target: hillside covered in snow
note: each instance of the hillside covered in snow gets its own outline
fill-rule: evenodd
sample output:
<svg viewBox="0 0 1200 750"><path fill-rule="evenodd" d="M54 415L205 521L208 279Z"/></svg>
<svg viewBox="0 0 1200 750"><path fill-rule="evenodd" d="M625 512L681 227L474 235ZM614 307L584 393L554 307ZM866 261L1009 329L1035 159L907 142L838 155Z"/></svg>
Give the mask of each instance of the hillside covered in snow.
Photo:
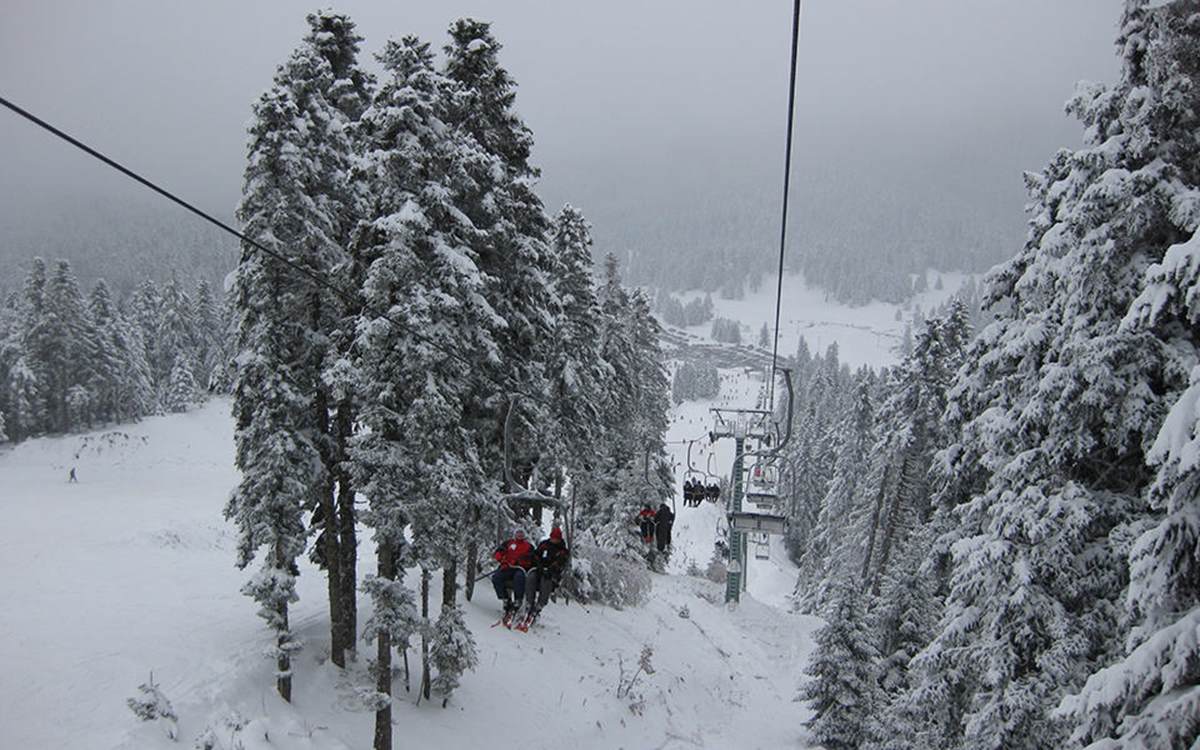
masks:
<svg viewBox="0 0 1200 750"><path fill-rule="evenodd" d="M368 684L369 649L361 645L358 660L342 671L328 661L328 629L322 613L324 576L303 559L294 623L305 648L296 660L296 692L289 706L271 688L272 663L261 655L272 639L238 589L245 576L233 566L234 531L220 513L235 482L229 402L221 398L193 412L85 435L30 440L0 454L6 489L0 502L0 566L11 573L0 579L0 600L20 605L0 609L0 657L7 666L0 697L0 746L74 749L188 747L209 728L223 749L237 736L246 748L358 748L370 744L373 715L356 696ZM504 735L527 747L552 747L568 736L576 748L737 746L756 749L799 745L807 712L792 702L818 619L788 613L780 582L794 583L794 569L781 555L750 578L751 596L730 612L723 603L723 585L685 574L687 557L708 561L720 512L715 505L686 510L679 504L675 554L668 575L652 574L653 590L646 605L620 611L597 605L553 604L528 634L493 626L500 608L485 580L464 608L479 651L479 663L444 710L437 701L417 703L417 690L404 691L403 668L397 678L397 741L428 747L488 746ZM125 704L150 674L178 715L178 744L168 739L164 723L139 723ZM696 432L705 405L692 403L675 416L670 440ZM649 646L654 673L640 675L628 695L617 696L618 687L636 671L640 652ZM79 482L66 481L73 466Z"/></svg>

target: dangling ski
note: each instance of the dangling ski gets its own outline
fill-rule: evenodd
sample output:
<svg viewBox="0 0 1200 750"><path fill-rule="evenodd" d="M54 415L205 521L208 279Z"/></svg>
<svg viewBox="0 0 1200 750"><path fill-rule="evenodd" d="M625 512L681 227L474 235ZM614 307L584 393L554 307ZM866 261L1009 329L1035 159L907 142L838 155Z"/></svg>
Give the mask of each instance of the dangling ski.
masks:
<svg viewBox="0 0 1200 750"><path fill-rule="evenodd" d="M527 632L532 625L536 622L538 616L538 612L534 611L525 615L518 623L515 627L515 629L521 632Z"/></svg>
<svg viewBox="0 0 1200 750"><path fill-rule="evenodd" d="M502 625L511 630L514 618L517 612L517 608L506 608L502 616L499 620L492 624L492 628Z"/></svg>

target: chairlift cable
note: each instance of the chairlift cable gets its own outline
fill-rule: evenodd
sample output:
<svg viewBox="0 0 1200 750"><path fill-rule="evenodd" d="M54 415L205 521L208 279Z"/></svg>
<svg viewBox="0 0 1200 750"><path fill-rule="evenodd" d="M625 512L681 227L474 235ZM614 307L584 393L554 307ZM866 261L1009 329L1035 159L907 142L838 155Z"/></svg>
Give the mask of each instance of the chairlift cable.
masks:
<svg viewBox="0 0 1200 750"><path fill-rule="evenodd" d="M774 384L777 370L779 334L786 241L794 124L795 91L798 45L801 15L801 0L794 0L788 102L786 141L784 167L784 182L781 218L780 241L774 333L770 382L768 386L769 408L774 411Z"/></svg>

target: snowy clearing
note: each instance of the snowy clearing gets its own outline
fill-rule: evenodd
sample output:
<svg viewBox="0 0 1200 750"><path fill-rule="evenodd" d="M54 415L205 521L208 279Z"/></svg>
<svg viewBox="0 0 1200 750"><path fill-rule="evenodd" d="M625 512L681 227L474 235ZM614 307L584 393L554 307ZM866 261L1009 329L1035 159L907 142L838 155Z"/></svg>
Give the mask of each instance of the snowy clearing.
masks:
<svg viewBox="0 0 1200 750"><path fill-rule="evenodd" d="M779 350L781 356L794 356L799 337L803 334L813 352L822 352L833 342L838 343L840 360L854 367L869 365L875 367L893 365L897 360L896 347L900 342L906 322L911 322L915 308L927 312L948 301L970 278L969 274L929 270L926 275L930 286L927 291L915 295L909 304L899 305L877 301L861 306L844 305L830 299L824 291L807 283L802 275L785 274L782 290L782 310L780 324ZM748 291L743 300L728 300L713 294L715 316L740 322L743 344L754 345L763 322L773 329L774 322L777 276L765 277L758 291ZM695 336L710 338L711 322L682 329ZM677 296L685 303L704 294L692 291ZM943 289L933 288L940 276Z"/></svg>

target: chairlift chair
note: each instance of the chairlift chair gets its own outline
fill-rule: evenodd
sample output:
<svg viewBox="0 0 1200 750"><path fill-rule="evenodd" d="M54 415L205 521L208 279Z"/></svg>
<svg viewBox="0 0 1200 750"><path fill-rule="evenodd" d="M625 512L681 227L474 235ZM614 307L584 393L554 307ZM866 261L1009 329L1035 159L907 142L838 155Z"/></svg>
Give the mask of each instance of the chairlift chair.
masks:
<svg viewBox="0 0 1200 750"><path fill-rule="evenodd" d="M769 542L770 536L766 533L755 533L753 539L755 547L755 559L766 560L770 559L770 549Z"/></svg>
<svg viewBox="0 0 1200 750"><path fill-rule="evenodd" d="M776 466L761 458L750 467L745 496L746 500L757 505L774 507L779 501L779 474Z"/></svg>
<svg viewBox="0 0 1200 750"><path fill-rule="evenodd" d="M684 487L690 480L702 493L705 488L704 477L704 473L693 465L691 457L691 452L694 444L698 439L688 440L686 459L686 471L684 479ZM684 494L685 503L690 505L692 501ZM694 506L698 506L698 501Z"/></svg>
<svg viewBox="0 0 1200 750"><path fill-rule="evenodd" d="M758 532L768 534L786 534L788 522L785 516L771 513L741 511L728 514L731 528L735 531L746 532Z"/></svg>

